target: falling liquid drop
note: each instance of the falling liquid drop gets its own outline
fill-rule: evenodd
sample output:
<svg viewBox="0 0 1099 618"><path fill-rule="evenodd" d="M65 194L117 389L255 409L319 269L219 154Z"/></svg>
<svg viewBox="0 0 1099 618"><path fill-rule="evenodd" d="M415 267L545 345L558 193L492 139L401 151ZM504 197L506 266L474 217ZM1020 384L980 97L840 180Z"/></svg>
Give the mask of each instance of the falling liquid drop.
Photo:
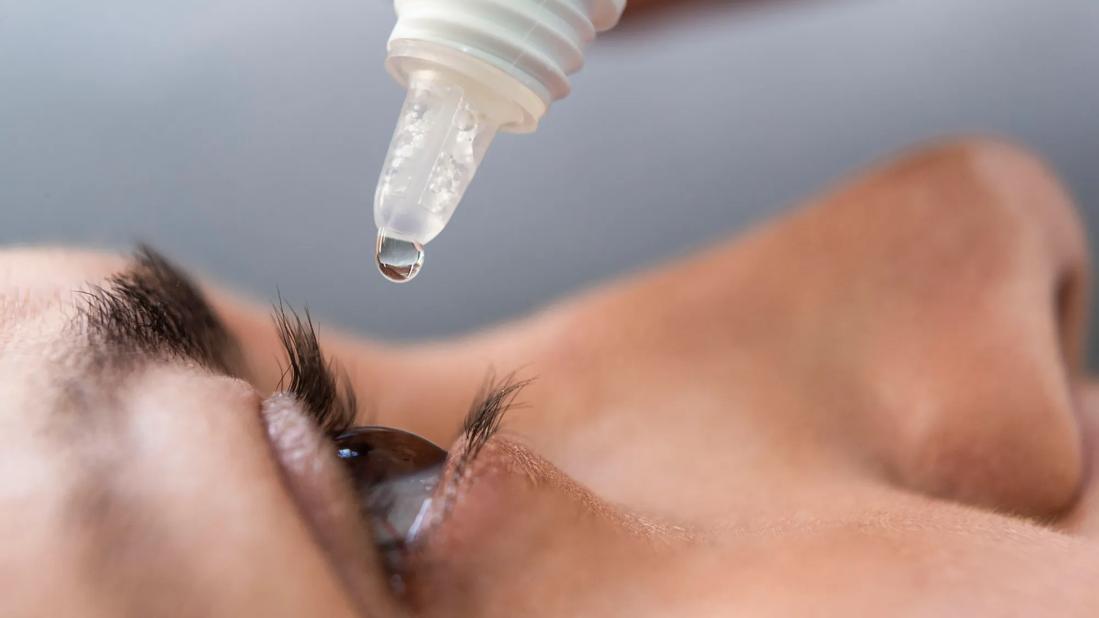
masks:
<svg viewBox="0 0 1099 618"><path fill-rule="evenodd" d="M415 278L420 271L424 260L424 249L419 243L392 238L379 232L376 248L376 261L382 275L389 281L399 283L407 282Z"/></svg>

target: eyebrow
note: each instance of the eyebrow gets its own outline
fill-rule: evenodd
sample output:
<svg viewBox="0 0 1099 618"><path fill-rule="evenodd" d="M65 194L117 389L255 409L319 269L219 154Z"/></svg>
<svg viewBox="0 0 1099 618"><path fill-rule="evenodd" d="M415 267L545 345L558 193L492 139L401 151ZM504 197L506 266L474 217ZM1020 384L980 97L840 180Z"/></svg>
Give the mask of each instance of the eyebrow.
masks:
<svg viewBox="0 0 1099 618"><path fill-rule="evenodd" d="M197 286L179 269L151 247L140 245L127 269L108 278L106 282L86 291L87 301L80 305L81 321L96 361L107 366L124 365L138 359L176 359L197 364L210 370L232 375L234 369L240 369L239 347Z"/></svg>
<svg viewBox="0 0 1099 618"><path fill-rule="evenodd" d="M190 277L151 247L139 244L128 267L85 292L86 302L79 306L82 326L91 346L93 361L101 367L129 367L139 360L170 359L191 362L215 372L240 377L244 371L240 346ZM277 389L295 395L324 433L336 437L351 428L358 416L357 397L346 374L324 355L309 311L300 314L280 300L273 310L274 325L288 363ZM513 373L498 380L489 372L461 427L466 447L457 468L460 474L475 459L489 439L498 431L504 414L515 407L517 395L534 380L518 380Z"/></svg>
<svg viewBox="0 0 1099 618"><path fill-rule="evenodd" d="M243 355L239 345L212 308L201 291L185 273L152 248L140 244L127 268L86 292L87 301L80 306L81 324L90 345L93 361L101 367L130 368L135 362L152 359L190 362L220 374L244 377ZM336 436L349 428L357 416L357 400L348 378L323 352L309 312L305 311L304 318L280 300L273 310L274 325L288 362L277 390L288 392L301 402L323 432Z"/></svg>

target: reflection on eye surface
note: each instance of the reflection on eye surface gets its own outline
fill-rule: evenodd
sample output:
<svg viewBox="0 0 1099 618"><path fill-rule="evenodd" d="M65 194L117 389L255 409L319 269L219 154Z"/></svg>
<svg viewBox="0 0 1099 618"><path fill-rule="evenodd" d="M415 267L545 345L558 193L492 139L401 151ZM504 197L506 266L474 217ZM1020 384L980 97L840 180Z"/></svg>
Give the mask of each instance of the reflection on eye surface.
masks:
<svg viewBox="0 0 1099 618"><path fill-rule="evenodd" d="M431 511L432 497L442 475L447 454L443 449L412 433L385 427L362 427L343 434L334 439L338 456L344 464L352 482L365 523L369 526L386 567L395 578L403 571L403 558L408 546L424 527Z"/></svg>

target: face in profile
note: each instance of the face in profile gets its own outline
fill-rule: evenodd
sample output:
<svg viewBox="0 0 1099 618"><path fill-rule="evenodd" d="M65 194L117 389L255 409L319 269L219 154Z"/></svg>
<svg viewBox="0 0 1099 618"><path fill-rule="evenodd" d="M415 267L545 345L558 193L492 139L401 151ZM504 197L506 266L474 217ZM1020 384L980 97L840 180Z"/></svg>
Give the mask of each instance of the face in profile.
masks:
<svg viewBox="0 0 1099 618"><path fill-rule="evenodd" d="M594 289L518 321L458 339L407 346L379 344L328 331L287 306L261 310L198 283L151 248L123 257L50 249L10 249L0 256L0 526L6 533L0 568L0 616L360 616L1097 615L1094 574L1099 571L1099 497L1089 473L1095 454L1095 400L1081 365L1088 267L1083 234L1069 199L1041 163L1012 147L984 140L929 147L871 171L782 217L691 257Z"/></svg>

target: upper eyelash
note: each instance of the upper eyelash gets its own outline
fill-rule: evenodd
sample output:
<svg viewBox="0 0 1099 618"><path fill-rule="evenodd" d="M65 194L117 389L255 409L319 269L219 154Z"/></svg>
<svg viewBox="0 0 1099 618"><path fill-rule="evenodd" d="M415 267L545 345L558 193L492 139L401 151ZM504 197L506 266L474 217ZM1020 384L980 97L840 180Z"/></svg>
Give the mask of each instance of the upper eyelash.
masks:
<svg viewBox="0 0 1099 618"><path fill-rule="evenodd" d="M324 356L308 308L304 312L304 318L280 299L273 309L273 318L279 338L287 357L288 365L281 378L278 386L279 390L287 390L302 402L321 430L331 436L339 435L352 427L358 413L357 397L346 374L338 370L333 362ZM290 382L284 386L287 376Z"/></svg>
<svg viewBox="0 0 1099 618"><path fill-rule="evenodd" d="M322 431L331 436L337 436L352 429L358 414L358 399L346 374L338 370L334 362L326 358L321 347L308 308L303 311L304 317L280 298L273 308L273 319L288 362L278 385L279 390L287 390L303 403ZM533 379L517 380L514 371L498 381L494 372L490 371L463 421L461 431L465 448L454 468L458 478L479 454L484 446L498 431L504 415L516 406L516 397Z"/></svg>
<svg viewBox="0 0 1099 618"><path fill-rule="evenodd" d="M320 346L310 314L305 309L304 318L280 299L273 309L273 317L288 363L279 384L279 389L284 391L284 383L289 376L287 390L301 401L320 429L333 439L351 430L357 417L357 399L345 372L337 373L331 360L326 359ZM444 493L441 517L446 518L452 510L457 491L468 471L487 443L500 429L504 414L518 407L516 400L520 393L533 379L518 380L513 372L497 380L494 372L489 371L462 424L461 435L464 446L453 465L451 478ZM393 502L382 493L365 506L372 517L386 519ZM383 559L393 559L385 548L379 548Z"/></svg>

